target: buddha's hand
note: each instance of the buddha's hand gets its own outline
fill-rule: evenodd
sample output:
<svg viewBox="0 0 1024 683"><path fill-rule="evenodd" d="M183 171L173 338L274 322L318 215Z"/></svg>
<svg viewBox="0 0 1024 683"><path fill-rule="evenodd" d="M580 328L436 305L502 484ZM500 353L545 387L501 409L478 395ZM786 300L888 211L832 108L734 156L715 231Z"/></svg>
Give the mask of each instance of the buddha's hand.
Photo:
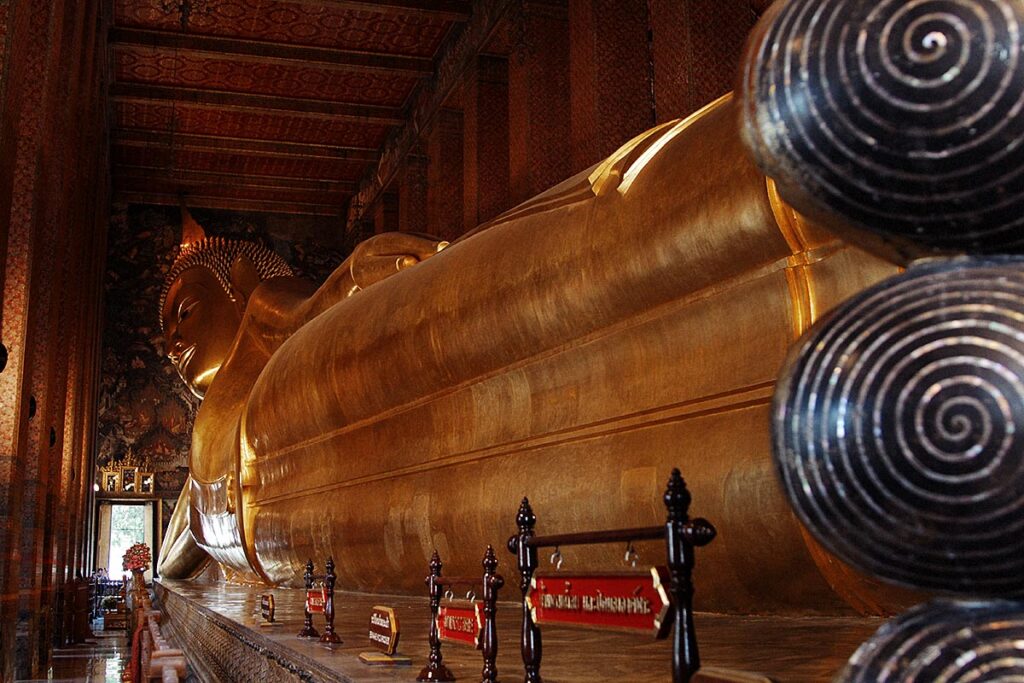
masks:
<svg viewBox="0 0 1024 683"><path fill-rule="evenodd" d="M448 246L448 242L424 235L392 232L376 235L359 244L349 258L351 278L358 289L364 289L370 285L428 258L436 254Z"/></svg>

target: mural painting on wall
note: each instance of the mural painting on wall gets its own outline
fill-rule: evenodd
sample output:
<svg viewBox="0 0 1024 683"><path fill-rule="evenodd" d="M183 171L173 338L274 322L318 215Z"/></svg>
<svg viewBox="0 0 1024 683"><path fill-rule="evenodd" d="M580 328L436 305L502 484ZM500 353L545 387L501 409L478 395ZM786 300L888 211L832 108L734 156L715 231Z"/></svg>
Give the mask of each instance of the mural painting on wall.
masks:
<svg viewBox="0 0 1024 683"><path fill-rule="evenodd" d="M175 207L114 205L112 212L105 279L105 316L102 371L98 413L99 421L97 468L115 464L130 451L150 462L155 473L155 494L165 496L179 492L187 478L187 457L197 402L166 359L157 310L160 292L181 238L180 211ZM320 284L343 259L348 250L344 244L325 244L314 238L318 228L304 223L294 231L289 224L303 219L197 209L191 212L208 234L259 241L280 254L299 275ZM307 236L298 238L286 236L298 232ZM337 231L337 222L325 227Z"/></svg>

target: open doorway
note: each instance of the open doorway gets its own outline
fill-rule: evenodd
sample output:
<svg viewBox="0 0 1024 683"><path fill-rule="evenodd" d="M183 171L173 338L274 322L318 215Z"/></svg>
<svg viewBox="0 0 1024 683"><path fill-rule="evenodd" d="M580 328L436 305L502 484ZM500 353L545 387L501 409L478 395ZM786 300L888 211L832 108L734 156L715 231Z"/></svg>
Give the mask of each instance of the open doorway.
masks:
<svg viewBox="0 0 1024 683"><path fill-rule="evenodd" d="M109 577L116 580L123 576L122 563L123 555L131 545L142 542L148 546L155 557L157 550L154 545L154 514L152 501L136 502L104 501L99 504L99 534L97 552L97 565L106 569ZM151 582L153 569L152 564L145 573L146 580Z"/></svg>

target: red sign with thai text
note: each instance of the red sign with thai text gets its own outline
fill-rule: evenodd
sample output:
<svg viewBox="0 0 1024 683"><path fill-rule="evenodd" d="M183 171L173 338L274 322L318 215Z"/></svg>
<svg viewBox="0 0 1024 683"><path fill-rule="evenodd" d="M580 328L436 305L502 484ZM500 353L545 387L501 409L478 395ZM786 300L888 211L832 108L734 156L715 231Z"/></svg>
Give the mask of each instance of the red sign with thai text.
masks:
<svg viewBox="0 0 1024 683"><path fill-rule="evenodd" d="M483 624L482 602L476 601L468 606L458 606L442 605L439 610L437 621L438 633L442 640L464 644L479 648L481 644L480 638Z"/></svg>
<svg viewBox="0 0 1024 683"><path fill-rule="evenodd" d="M306 601L306 611L310 613L324 613L326 604L326 591L322 589L307 590Z"/></svg>
<svg viewBox="0 0 1024 683"><path fill-rule="evenodd" d="M611 574L534 576L526 601L537 624L557 624L616 630L636 630L647 631L662 639L668 635L671 616L669 595L667 591L668 573L665 568L652 568L650 574Z"/></svg>

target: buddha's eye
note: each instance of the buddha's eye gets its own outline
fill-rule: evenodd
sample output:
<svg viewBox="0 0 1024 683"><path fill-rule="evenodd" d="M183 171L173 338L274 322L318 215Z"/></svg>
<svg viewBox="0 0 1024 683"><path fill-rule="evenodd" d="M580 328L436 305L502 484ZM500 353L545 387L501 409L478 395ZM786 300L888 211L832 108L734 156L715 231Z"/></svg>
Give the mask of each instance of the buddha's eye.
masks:
<svg viewBox="0 0 1024 683"><path fill-rule="evenodd" d="M189 318L199 301L198 299L192 298L190 297L182 302L179 307L177 316L179 322L182 322Z"/></svg>

